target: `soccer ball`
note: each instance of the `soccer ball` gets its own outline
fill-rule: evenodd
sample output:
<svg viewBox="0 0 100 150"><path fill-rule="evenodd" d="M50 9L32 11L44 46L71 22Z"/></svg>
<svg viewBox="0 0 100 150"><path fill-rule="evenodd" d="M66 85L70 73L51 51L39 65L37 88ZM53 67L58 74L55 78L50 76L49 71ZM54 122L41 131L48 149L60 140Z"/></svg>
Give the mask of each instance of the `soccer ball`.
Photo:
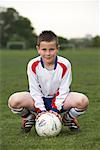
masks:
<svg viewBox="0 0 100 150"><path fill-rule="evenodd" d="M51 113L47 112L49 113L45 113L40 116L36 121L35 127L36 131L39 136L55 136L59 134L61 130L62 126L61 122L57 116L55 114Z"/></svg>

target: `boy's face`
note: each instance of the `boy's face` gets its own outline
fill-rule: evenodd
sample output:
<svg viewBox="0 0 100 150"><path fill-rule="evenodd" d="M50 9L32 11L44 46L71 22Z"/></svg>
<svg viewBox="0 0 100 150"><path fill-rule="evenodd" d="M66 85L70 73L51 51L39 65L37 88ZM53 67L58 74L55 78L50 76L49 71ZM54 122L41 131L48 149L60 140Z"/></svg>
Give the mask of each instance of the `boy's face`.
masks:
<svg viewBox="0 0 100 150"><path fill-rule="evenodd" d="M44 41L42 41L38 47L37 45L37 49L39 54L42 58L45 64L53 64L58 51L58 48L55 41L48 42Z"/></svg>

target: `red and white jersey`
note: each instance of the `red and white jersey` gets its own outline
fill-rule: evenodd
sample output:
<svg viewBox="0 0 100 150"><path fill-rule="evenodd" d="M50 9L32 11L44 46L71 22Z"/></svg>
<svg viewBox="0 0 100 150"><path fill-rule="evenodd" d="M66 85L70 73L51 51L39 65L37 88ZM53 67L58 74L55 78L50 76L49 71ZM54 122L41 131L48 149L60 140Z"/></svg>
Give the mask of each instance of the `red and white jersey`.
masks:
<svg viewBox="0 0 100 150"><path fill-rule="evenodd" d="M44 105L43 97L49 98L53 98L54 96L52 107L60 111L62 107L64 101L70 90L70 87L69 89L72 80L71 69L71 65L69 61L67 59L60 56L57 56L55 60L55 64L54 69L50 70L46 69L44 66L44 64L42 58L39 56L33 59L28 63L27 74L28 74L29 86L30 93L35 102L35 107L40 110L43 111L47 110L46 109Z"/></svg>

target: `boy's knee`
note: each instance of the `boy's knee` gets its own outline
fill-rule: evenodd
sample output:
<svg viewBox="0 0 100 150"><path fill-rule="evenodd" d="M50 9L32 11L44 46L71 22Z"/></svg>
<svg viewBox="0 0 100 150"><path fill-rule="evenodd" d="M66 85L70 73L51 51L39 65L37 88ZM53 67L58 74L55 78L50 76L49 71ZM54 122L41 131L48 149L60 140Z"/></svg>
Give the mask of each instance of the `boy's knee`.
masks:
<svg viewBox="0 0 100 150"><path fill-rule="evenodd" d="M8 102L8 106L12 108L19 108L20 102L17 94L16 93L12 94L9 98Z"/></svg>
<svg viewBox="0 0 100 150"><path fill-rule="evenodd" d="M82 94L80 100L80 104L79 102L80 107L85 108L87 108L89 103L88 97L86 95Z"/></svg>

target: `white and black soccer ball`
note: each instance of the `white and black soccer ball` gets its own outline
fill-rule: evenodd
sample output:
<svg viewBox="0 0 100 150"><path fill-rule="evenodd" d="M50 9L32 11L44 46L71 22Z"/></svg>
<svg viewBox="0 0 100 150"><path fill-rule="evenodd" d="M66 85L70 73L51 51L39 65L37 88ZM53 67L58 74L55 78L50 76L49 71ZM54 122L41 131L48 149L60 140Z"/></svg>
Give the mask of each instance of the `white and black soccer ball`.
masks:
<svg viewBox="0 0 100 150"><path fill-rule="evenodd" d="M62 123L61 122L57 116L55 114L51 113L47 112L49 113L45 113L40 116L36 121L35 127L36 131L39 136L57 136L60 132L62 127Z"/></svg>

